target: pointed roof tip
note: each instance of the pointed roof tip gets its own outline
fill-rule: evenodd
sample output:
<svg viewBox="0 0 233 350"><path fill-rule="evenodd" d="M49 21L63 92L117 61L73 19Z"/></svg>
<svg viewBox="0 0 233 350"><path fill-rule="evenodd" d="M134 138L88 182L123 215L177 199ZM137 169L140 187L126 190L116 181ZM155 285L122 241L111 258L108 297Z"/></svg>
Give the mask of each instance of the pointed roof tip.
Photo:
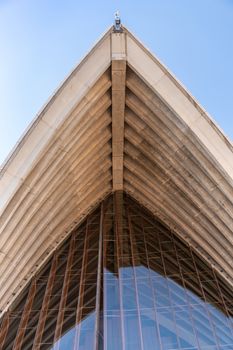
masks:
<svg viewBox="0 0 233 350"><path fill-rule="evenodd" d="M123 28L121 22L120 13L118 9L115 13L114 23L113 27L113 31L116 33L121 33L123 32Z"/></svg>

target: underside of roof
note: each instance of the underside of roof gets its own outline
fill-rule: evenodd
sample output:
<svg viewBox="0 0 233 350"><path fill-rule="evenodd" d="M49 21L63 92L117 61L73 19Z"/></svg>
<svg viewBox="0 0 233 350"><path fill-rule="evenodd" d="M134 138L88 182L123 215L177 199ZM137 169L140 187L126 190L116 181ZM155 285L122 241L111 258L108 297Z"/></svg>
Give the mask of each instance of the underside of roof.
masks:
<svg viewBox="0 0 233 350"><path fill-rule="evenodd" d="M152 56L125 27L119 34L110 29L80 64L75 69L51 99L18 144L0 173L0 309L5 310L44 263L50 254L99 202L110 193L119 190L127 192L188 243L232 284L233 277L233 147L197 103L156 58Z"/></svg>

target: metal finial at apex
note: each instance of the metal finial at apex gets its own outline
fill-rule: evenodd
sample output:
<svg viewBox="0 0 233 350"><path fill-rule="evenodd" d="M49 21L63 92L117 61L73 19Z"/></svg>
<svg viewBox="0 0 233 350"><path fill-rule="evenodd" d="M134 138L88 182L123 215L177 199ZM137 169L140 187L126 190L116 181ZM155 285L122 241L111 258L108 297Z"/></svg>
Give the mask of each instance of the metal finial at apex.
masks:
<svg viewBox="0 0 233 350"><path fill-rule="evenodd" d="M116 11L115 14L114 30L114 32L121 32L123 31L121 23L120 15L119 11Z"/></svg>

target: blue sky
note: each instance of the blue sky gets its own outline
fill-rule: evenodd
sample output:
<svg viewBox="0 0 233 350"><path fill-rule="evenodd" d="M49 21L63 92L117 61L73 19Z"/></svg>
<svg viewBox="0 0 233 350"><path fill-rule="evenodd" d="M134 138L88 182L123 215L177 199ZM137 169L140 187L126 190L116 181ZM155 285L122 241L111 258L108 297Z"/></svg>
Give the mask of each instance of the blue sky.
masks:
<svg viewBox="0 0 233 350"><path fill-rule="evenodd" d="M0 164L2 163L28 125L61 82L113 22L114 13L116 9L120 9L122 21L168 68L209 113L229 138L233 140L233 118L232 114L233 94L233 0L176 0L112 1L36 0L0 0Z"/></svg>

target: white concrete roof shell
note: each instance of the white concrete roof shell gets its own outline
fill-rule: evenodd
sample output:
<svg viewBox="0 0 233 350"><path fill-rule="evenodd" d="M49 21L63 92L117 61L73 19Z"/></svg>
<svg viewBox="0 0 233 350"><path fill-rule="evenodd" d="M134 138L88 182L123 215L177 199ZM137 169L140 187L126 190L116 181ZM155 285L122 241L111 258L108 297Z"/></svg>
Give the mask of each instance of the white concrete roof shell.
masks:
<svg viewBox="0 0 233 350"><path fill-rule="evenodd" d="M17 146L0 172L0 309L6 309L61 241L103 198L116 189L123 189L139 201L188 242L232 283L233 277L233 146L206 113L182 86L154 56L126 29L121 34L113 33L111 28L65 81L38 116ZM122 128L117 129L119 114ZM127 65L119 64L125 60Z"/></svg>

